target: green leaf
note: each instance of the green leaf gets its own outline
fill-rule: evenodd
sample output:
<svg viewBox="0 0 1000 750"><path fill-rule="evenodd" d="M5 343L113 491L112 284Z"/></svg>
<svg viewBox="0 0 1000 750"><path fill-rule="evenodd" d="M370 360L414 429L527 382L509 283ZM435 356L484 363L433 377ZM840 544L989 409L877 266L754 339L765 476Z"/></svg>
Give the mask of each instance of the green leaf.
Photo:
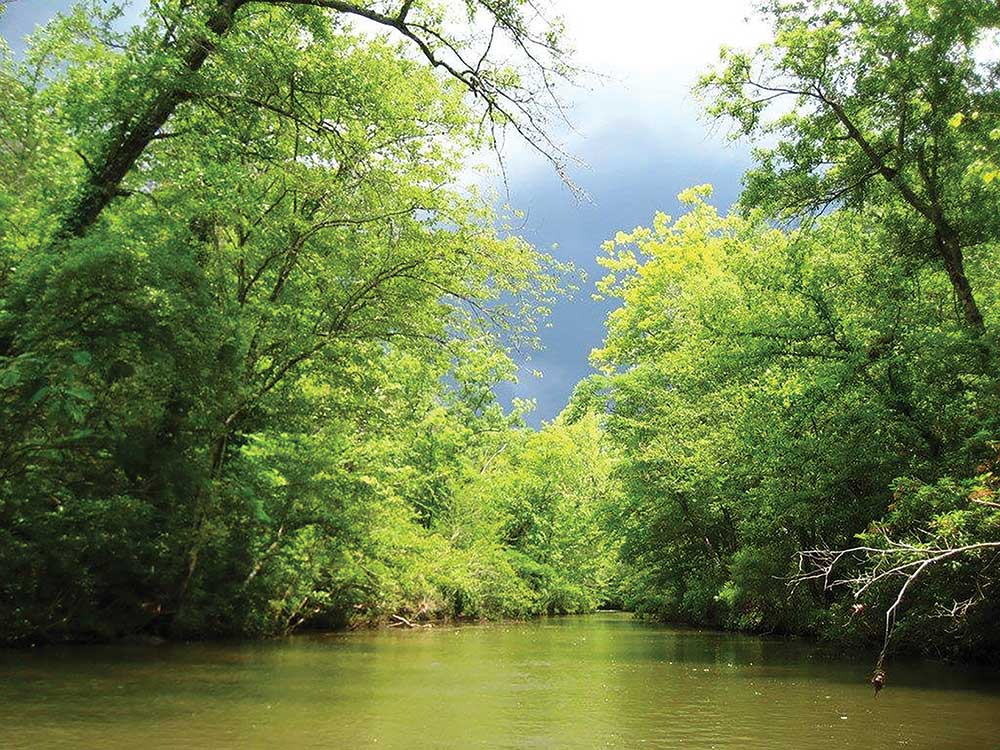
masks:
<svg viewBox="0 0 1000 750"><path fill-rule="evenodd" d="M0 386L7 387L11 387L17 384L20 378L20 372L14 367L10 367L0 375Z"/></svg>
<svg viewBox="0 0 1000 750"><path fill-rule="evenodd" d="M74 386L67 389L67 393L77 399L88 402L94 400L94 396L93 392L86 388L81 386Z"/></svg>

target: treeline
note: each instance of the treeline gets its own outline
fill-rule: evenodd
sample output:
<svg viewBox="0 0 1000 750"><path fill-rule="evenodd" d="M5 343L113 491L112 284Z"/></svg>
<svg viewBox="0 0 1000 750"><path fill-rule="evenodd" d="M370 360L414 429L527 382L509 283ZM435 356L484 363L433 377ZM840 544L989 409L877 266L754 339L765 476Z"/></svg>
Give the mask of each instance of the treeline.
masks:
<svg viewBox="0 0 1000 750"><path fill-rule="evenodd" d="M509 233L486 199L457 186L468 156L510 123L531 134L530 68L562 54L522 4L456 4L458 23L436 5L408 1L385 15L361 4L165 0L150 3L142 25L122 31L115 11L83 5L34 34L23 56L3 50L0 162L0 642L107 639L139 631L176 637L281 634L296 628L404 618L509 616L593 609L606 579L596 516L607 468L592 421L531 431L494 401L492 385L516 376L509 348L531 346L537 321L565 285L568 269ZM534 53L522 71L483 55L473 77L451 56L466 30L481 22ZM486 109L465 103L470 87Z"/></svg>
<svg viewBox="0 0 1000 750"><path fill-rule="evenodd" d="M543 120L553 77L569 72L558 34L528 2L378 5L321 0L160 0L138 27L121 32L114 13L83 7L37 31L23 56L2 55L0 158L0 642L109 639L136 631L177 637L269 634L355 623L588 611L607 603L666 620L764 632L800 633L964 657L996 658L998 644L1000 365L995 320L1000 311L1000 111L995 54L1000 11L992 0L834 0L765 3L775 37L754 53L727 52L699 86L707 111L759 146L740 201L728 216L713 209L707 186L683 193L684 213L617 236L603 246L600 294L621 301L593 358L598 374L581 382L563 415L539 431L524 426L524 404L502 409L493 387L518 375L511 351L535 344L538 324L570 283L572 270L521 240L475 191L457 188L469 156L509 125L563 169ZM493 46L474 33L485 24L508 41ZM516 69L504 49L524 52Z"/></svg>
<svg viewBox="0 0 1000 750"><path fill-rule="evenodd" d="M1000 514L996 473L1000 415L996 323L1000 310L1000 193L997 168L1000 117L995 50L1000 11L989 2L835 0L817 3L768 3L775 38L753 54L728 51L698 86L710 113L760 144L739 205L726 217L710 206L710 189L698 187L680 196L686 212L675 221L659 214L651 227L620 234L604 246L602 293L623 303L608 319L607 339L593 360L604 373L580 385L577 406L603 412L607 438L621 456L613 474L624 496L613 529L622 539L624 599L634 609L668 620L770 632L822 634L840 641L875 642L933 653L995 659L999 648Z"/></svg>

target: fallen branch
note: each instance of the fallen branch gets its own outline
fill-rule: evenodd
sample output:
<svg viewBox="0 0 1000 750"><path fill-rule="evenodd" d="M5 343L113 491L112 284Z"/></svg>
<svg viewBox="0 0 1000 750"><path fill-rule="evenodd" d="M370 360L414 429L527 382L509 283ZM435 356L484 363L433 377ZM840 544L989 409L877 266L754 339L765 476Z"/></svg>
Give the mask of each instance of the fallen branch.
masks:
<svg viewBox="0 0 1000 750"><path fill-rule="evenodd" d="M427 628L433 627L430 623L424 624L414 622L401 615L394 614L389 617L395 622L389 623L389 627L404 627L408 629Z"/></svg>
<svg viewBox="0 0 1000 750"><path fill-rule="evenodd" d="M928 568L947 559L988 549L1000 549L1000 541L984 542L948 548L918 546L886 539L886 547L860 546L840 550L820 549L805 550L798 553L799 573L790 580L793 587L803 582L822 579L825 591L844 585L852 589L854 598L858 599L876 583L892 578L901 578L902 582L894 600L885 613L885 629L883 646L875 666L876 675L882 673L884 663L889 647L898 612L912 586ZM855 577L835 578L835 570L846 558L865 564L864 572ZM973 602L964 602L950 611L958 613L968 611Z"/></svg>

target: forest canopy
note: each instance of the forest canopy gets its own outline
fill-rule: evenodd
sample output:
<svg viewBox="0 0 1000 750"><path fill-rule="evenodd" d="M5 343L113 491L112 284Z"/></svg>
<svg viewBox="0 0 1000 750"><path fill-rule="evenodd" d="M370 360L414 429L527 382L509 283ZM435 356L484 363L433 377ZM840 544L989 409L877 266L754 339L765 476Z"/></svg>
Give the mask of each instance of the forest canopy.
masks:
<svg viewBox="0 0 1000 750"><path fill-rule="evenodd" d="M465 183L470 162L510 134L523 140L571 186L551 123L563 111L557 84L575 73L560 24L529 0L350 2L339 0L152 0L139 25L123 29L117 10L86 2L33 33L22 55L2 49L0 129L0 642L110 639L139 632L173 637L266 636L312 627L580 612L611 605L665 620L762 632L794 633L979 659L998 653L1000 376L996 322L1000 300L998 6L986 0L773 0L758 11L772 23L771 41L754 51L725 50L696 87L707 114L756 147L738 205L720 213L706 184L683 192L681 215L620 233L602 245L597 296L615 302L593 368L559 417L538 429L527 427L528 402L500 403L496 385L513 380L554 303L580 283L573 267L519 237L505 208Z"/></svg>
<svg viewBox="0 0 1000 750"><path fill-rule="evenodd" d="M592 356L604 373L578 388L579 399L604 409L606 435L620 456L613 472L623 491L617 522L630 606L665 618L754 630L824 634L837 640L882 641L884 657L890 645L989 658L996 653L998 514L995 472L998 447L997 266L997 183L991 167L1000 137L996 83L998 7L987 2L834 0L766 3L762 12L773 24L773 39L751 53L726 49L698 86L708 113L759 145L735 213L721 217L711 205L709 188L696 188L681 196L688 210L675 221L665 216L605 244L600 292L622 303L608 318L606 341Z"/></svg>
<svg viewBox="0 0 1000 750"><path fill-rule="evenodd" d="M4 641L105 637L141 630L174 635L266 634L396 614L498 616L594 607L601 565L576 564L592 520L602 461L574 464L597 449L594 427L553 425L536 436L497 404L490 386L517 376L510 346L531 346L538 320L567 285L569 268L510 233L486 200L460 186L458 172L504 121L532 137L533 105L516 103L534 75L551 75L545 59L559 59L554 37L541 40L524 4L461 6L465 24L478 13L529 49L541 43L522 76L483 57L472 74L449 61L448 21L426 4L405 2L392 19L359 4L279 2L153 2L139 27L120 33L113 14L82 6L35 33L24 56L4 55L3 221L0 285L0 522ZM569 485L544 485L517 478L537 465L540 454ZM507 484L508 493L481 498L485 481ZM360 29L354 17L389 31Z"/></svg>

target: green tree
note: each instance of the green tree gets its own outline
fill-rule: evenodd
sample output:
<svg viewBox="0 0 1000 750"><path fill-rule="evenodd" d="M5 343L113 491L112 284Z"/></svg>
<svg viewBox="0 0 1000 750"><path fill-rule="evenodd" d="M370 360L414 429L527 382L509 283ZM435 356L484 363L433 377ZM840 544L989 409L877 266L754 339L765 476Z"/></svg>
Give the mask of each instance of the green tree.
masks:
<svg viewBox="0 0 1000 750"><path fill-rule="evenodd" d="M2 276L0 284L0 528L3 539L3 639L105 636L142 628L172 633L283 632L309 621L336 621L358 610L382 615L415 593L392 578L449 546L416 523L414 506L430 492L448 492L469 441L456 439L442 455L418 456L420 440L443 408L460 436L482 421L504 422L488 394L490 384L514 373L505 346L531 339L566 270L505 230L481 198L455 185L467 154L484 142L478 119L465 102L466 85L442 76L389 39L354 33L336 12L294 3L151 3L147 24L120 35L113 18L79 9L37 33L23 61L4 58L3 74L15 93L4 105ZM400 15L430 34L438 21L422 3L404 3ZM523 10L517 3L497 10L510 23ZM499 70L484 61L480 73L491 81Z"/></svg>
<svg viewBox="0 0 1000 750"><path fill-rule="evenodd" d="M838 602L815 578L790 591L777 582L794 578L797 550L849 544L891 508L894 478L906 475L928 483L982 459L984 435L995 434L996 384L982 373L962 317L947 304L952 289L941 275L871 251L884 244L886 230L854 212L836 212L789 233L769 226L757 216L720 217L706 202L706 190L697 188L681 196L691 209L675 222L660 214L651 228L621 234L605 245L604 265L612 272L599 284L601 293L623 301L609 317L606 342L593 356L605 373L589 386L606 401L606 435L622 456L614 471L624 497L613 526L622 537L626 600L639 609L662 617L743 628L835 632L827 608ZM984 288L984 300L996 300L996 286Z"/></svg>
<svg viewBox="0 0 1000 750"><path fill-rule="evenodd" d="M878 207L869 217L895 229L894 252L905 256L934 259L947 274L969 329L979 334L985 330L984 317L970 278L968 254L975 269L997 234L995 192L980 179L970 179L970 167L982 157L973 146L990 117L964 132L949 125L957 113L996 112L998 100L990 75L995 63L983 59L1000 23L1000 10L989 0L824 0L817 2L775 0L763 6L774 27L774 39L751 54L724 49L720 66L701 80L700 89L708 99L708 113L735 123L737 135L755 137L769 144L756 151L758 165L747 174L743 205L764 208L769 214L798 216L822 212L833 206ZM786 97L790 104L769 117L767 113Z"/></svg>
<svg viewBox="0 0 1000 750"><path fill-rule="evenodd" d="M146 25L128 36L127 54L113 56L115 62L89 101L91 122L80 155L86 166L66 204L58 209L53 238L55 242L85 234L113 199L129 194L123 184L140 158L165 135L165 128L179 109L198 104L203 68L218 55L225 56L242 43L244 51L290 59L304 40L323 36L355 19L374 29L388 32L409 43L429 66L441 69L484 103L488 120L495 124L509 123L561 168L558 148L546 137L539 95L552 93L553 78L569 72L557 25L543 21L527 2L464 2L453 8L419 0L403 0L394 7L341 0L156 0L150 4ZM260 10L267 17L271 8L280 13L272 21L301 29L300 39L282 39L284 46L265 49L246 26L253 26ZM525 64L519 69L498 61L492 43L494 37L503 38L522 53ZM481 23L492 29L488 45L475 45L473 30ZM243 81L231 77L227 83L239 85Z"/></svg>

